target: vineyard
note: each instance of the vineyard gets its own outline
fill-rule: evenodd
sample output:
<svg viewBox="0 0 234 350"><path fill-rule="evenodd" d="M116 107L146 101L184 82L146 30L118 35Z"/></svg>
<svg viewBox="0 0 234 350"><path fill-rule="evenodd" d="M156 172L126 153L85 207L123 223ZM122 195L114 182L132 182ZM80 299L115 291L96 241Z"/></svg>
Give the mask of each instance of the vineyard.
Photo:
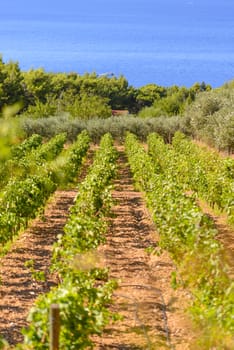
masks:
<svg viewBox="0 0 234 350"><path fill-rule="evenodd" d="M219 241L220 233L213 216L225 217L225 229L233 233L234 219L234 160L195 144L178 131L170 144L166 144L161 136L152 132L144 144L133 133L127 132L122 143L115 141L109 133L104 134L98 144L93 143L86 130L80 133L75 141L68 143L66 133L61 133L45 141L40 135L34 134L18 144L11 146L8 158L0 163L0 294L0 349L58 349L58 345L51 346L50 311L51 305L58 305L60 322L58 334L59 349L174 349L178 350L195 349L234 349L234 312L233 257L228 252L233 250L233 236ZM204 210L204 202L210 211L209 216Z"/></svg>

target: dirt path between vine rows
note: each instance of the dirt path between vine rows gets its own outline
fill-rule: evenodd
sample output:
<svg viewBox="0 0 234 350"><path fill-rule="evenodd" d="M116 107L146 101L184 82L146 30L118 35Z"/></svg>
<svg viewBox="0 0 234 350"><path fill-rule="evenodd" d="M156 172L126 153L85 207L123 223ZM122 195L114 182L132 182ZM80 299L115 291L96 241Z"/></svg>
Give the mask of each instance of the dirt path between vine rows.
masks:
<svg viewBox="0 0 234 350"><path fill-rule="evenodd" d="M45 212L44 220L35 219L31 227L21 234L19 238L14 242L10 251L6 256L0 259L0 275L1 279L0 290L0 335L4 338L11 344L15 344L24 340L20 330L27 325L26 319L29 311L38 295L47 292L57 281L49 272L53 242L55 242L59 233L62 233L68 214L68 210L72 203L77 192L73 190L67 190L65 191L56 191ZM29 267L25 266L30 261L34 262L33 270L45 273L45 283L32 278L32 272Z"/></svg>
<svg viewBox="0 0 234 350"><path fill-rule="evenodd" d="M222 251L223 256L223 260L226 262L228 269L228 274L232 280L234 277L234 228L229 225L228 224L228 220L227 215L223 214L216 214L214 210L204 201L199 199L198 203L205 214L206 214L212 219L214 223L218 233L216 237L216 238L221 244L223 252Z"/></svg>
<svg viewBox="0 0 234 350"><path fill-rule="evenodd" d="M63 233L63 228L67 220L69 213L69 208L73 205L75 196L77 195L77 189L69 189L65 190L57 190L46 205L45 211L43 217L33 220L30 227L18 237L12 245L10 250L5 256L0 258L0 335L10 344L14 345L23 341L22 328L27 327L27 316L38 295L48 292L50 288L58 283L56 276L51 275L50 270L53 243L57 241L57 235ZM92 162L94 151L96 147L92 146L88 153L87 158L80 173L77 178L78 183L84 178L88 168ZM40 281L33 276L33 272L41 273L45 276L45 281Z"/></svg>
<svg viewBox="0 0 234 350"><path fill-rule="evenodd" d="M101 337L95 337L95 350L120 349L124 350L151 349L171 349L184 350L189 349L194 336L190 322L184 310L189 300L189 295L181 290L174 291L171 286L171 274L175 269L172 262L166 252L159 256L149 254L146 249L150 247L157 247L158 237L145 205L142 194L134 189L132 178L123 149L119 148L120 153L119 168L119 176L115 183L115 189L113 193L116 203L113 211L114 215L109 231L106 244L99 248L100 253L104 256L105 264L110 269L110 277L119 280L119 287L115 293L112 310L121 314L123 319L110 325Z"/></svg>

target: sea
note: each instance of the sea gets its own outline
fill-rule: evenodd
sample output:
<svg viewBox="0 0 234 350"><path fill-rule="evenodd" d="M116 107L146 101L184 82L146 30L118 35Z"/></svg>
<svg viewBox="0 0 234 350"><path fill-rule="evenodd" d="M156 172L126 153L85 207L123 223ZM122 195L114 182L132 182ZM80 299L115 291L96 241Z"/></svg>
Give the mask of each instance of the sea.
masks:
<svg viewBox="0 0 234 350"><path fill-rule="evenodd" d="M163 86L170 86L174 85L190 87L197 82L204 82L215 88L220 86L234 78L234 0L228 0L81 0L48 0L32 1L2 0L0 5L0 52L4 62L17 61L22 70L42 68L49 72L75 72L82 74L94 72L99 75L116 76L125 76L131 86L140 87L152 83Z"/></svg>

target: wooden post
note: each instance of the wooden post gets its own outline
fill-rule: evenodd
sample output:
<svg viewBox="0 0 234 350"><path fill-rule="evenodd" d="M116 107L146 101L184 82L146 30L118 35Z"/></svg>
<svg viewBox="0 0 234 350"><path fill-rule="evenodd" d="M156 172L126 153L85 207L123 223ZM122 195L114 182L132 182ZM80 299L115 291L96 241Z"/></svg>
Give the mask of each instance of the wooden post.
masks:
<svg viewBox="0 0 234 350"><path fill-rule="evenodd" d="M59 341L60 325L59 304L51 304L50 311L50 350L59 350Z"/></svg>

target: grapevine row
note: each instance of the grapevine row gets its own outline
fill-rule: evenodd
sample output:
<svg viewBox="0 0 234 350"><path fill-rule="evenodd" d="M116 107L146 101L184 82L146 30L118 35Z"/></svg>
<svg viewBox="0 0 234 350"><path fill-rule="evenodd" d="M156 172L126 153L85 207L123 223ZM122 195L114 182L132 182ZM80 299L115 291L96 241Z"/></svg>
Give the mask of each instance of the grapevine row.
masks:
<svg viewBox="0 0 234 350"><path fill-rule="evenodd" d="M151 134L148 138L149 152L151 156L161 167L163 172L168 174L171 173L176 177L178 183L183 184L185 191L192 191L205 200L212 206L228 213L229 221L234 223L234 160L229 158L223 159L219 157L217 153L206 150L196 145L189 140L181 133L177 132L174 137L171 145L166 145L160 137L155 134Z"/></svg>
<svg viewBox="0 0 234 350"><path fill-rule="evenodd" d="M216 231L212 222L201 210L197 205L194 197L185 195L184 187L173 172L165 172L163 164L164 154L161 153L161 148L155 149L161 160L162 161L153 161L150 155L146 153L134 135L128 134L125 141L126 150L131 168L138 186L146 193L147 201L148 205L151 210L155 224L160 235L160 247L169 251L177 266L179 273L179 280L177 275L172 276L174 285L178 284L181 279L184 286L188 287L193 295L193 304L191 308L192 313L195 319L201 323L206 332L207 340L210 335L210 341L215 332L220 335L221 344L228 337L230 337L234 330L233 313L233 303L234 287L227 276L224 264L220 257L220 245L215 239Z"/></svg>
<svg viewBox="0 0 234 350"><path fill-rule="evenodd" d="M54 191L58 185L57 179L58 180L62 169L65 173L64 178L70 180L81 164L82 159L88 148L89 142L89 138L86 132L84 132L79 136L77 141L71 149L67 152L67 156L64 164L60 165L52 171L51 167L47 167L45 163L38 168L36 174L29 175L25 178L16 180L12 179L5 187L0 199L0 242L3 244L10 240L19 230L27 227L29 220L35 218L38 213L44 206L48 198ZM59 144L53 141L53 154L57 153L54 148L59 149L63 143L60 137Z"/></svg>
<svg viewBox="0 0 234 350"><path fill-rule="evenodd" d="M111 192L111 183L116 171L116 158L117 154L113 146L113 141L110 135L106 134L101 141L99 149L96 153L94 161L85 179L78 187L78 194L64 230L64 235L60 236L54 247L52 269L59 275L60 284L47 294L40 296L31 312L29 317L30 325L28 329L24 331L25 335L25 342L23 346L44 350L49 348L48 317L50 305L54 303L59 304L61 320L60 341L60 349L84 349L92 346L91 335L100 333L111 317L107 307L111 300L112 293L116 283L112 281L107 281L107 271L97 267L99 258L94 249L105 239L105 233L107 225L105 218L108 214L112 205Z"/></svg>
<svg viewBox="0 0 234 350"><path fill-rule="evenodd" d="M29 175L36 175L37 172L41 173L41 169L37 168L42 167L48 162L56 158L61 152L64 146L66 139L66 134L62 133L62 134L57 135L42 145L42 140L39 135L35 135L31 137L26 140L21 144L16 146L12 149L12 157L2 166L1 173L1 187L3 188L9 182L17 181L19 179L23 179Z"/></svg>
<svg viewBox="0 0 234 350"><path fill-rule="evenodd" d="M10 157L7 161L0 165L0 187L2 188L7 182L13 173L13 170L15 173L15 167L17 168L20 160L23 159L28 155L29 155L32 150L37 148L38 147L42 144L42 138L40 135L34 134L19 144L11 147L11 153Z"/></svg>
<svg viewBox="0 0 234 350"><path fill-rule="evenodd" d="M19 160L23 157L24 157L28 154L34 149L38 148L42 143L43 139L41 135L35 134L32 135L19 144L12 147L11 150L11 158Z"/></svg>

